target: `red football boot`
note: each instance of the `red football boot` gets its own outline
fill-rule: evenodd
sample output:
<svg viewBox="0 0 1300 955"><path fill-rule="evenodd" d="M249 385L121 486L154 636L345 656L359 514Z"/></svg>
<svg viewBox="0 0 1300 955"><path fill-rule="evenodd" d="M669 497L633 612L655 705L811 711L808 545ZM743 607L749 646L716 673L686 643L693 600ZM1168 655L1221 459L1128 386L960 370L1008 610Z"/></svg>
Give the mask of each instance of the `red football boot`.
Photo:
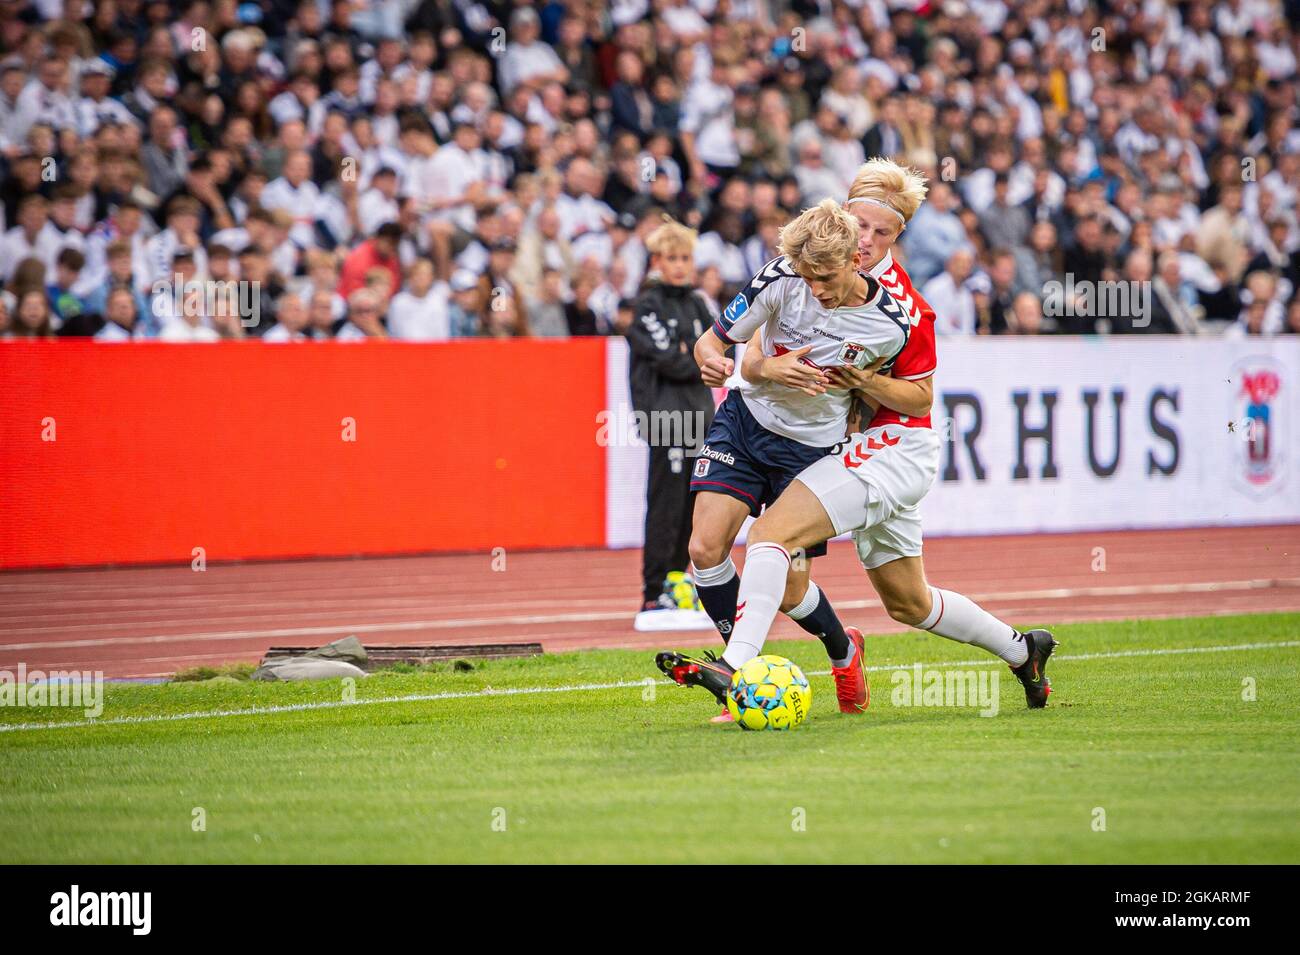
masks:
<svg viewBox="0 0 1300 955"><path fill-rule="evenodd" d="M868 708L870 700L870 691L865 667L864 638L861 632L856 628L848 627L844 629L854 645L855 653L853 660L846 667L832 667L832 674L834 679L838 704L841 712L853 714L862 713Z"/></svg>

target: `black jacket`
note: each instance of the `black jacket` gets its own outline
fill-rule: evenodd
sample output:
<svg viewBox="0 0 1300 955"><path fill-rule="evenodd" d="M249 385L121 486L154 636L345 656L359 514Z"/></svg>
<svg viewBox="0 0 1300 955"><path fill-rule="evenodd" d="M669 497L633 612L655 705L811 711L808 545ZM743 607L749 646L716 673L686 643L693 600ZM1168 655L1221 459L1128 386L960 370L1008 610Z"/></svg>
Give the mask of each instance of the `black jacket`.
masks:
<svg viewBox="0 0 1300 955"><path fill-rule="evenodd" d="M635 303L635 318L626 333L630 348L630 390L634 409L648 416L655 411L700 412L706 431L714 410L712 390L702 382L693 354L695 342L713 323L704 301L690 287L651 284L639 295ZM702 431L698 441L688 441L687 445L698 446L702 441Z"/></svg>

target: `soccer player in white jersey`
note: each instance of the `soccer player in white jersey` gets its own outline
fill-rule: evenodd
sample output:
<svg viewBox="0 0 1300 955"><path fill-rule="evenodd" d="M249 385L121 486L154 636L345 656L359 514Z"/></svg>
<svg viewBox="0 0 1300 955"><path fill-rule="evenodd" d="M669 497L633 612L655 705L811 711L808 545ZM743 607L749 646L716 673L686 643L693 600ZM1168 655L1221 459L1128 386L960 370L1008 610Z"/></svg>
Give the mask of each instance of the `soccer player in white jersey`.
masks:
<svg viewBox="0 0 1300 955"><path fill-rule="evenodd" d="M799 217L782 231L781 256L768 263L697 342L695 353L706 384L721 386L735 366L724 350L764 329L760 345L746 350L753 358L744 388L730 393L719 409L693 472L691 486L696 495L690 551L701 601L725 640L745 609L737 605L738 578L729 551L746 517L773 503L795 476L843 442L851 399L848 388L834 385L825 370L840 364L879 365L892 360L904 347L911 329L906 315L877 281L856 271L858 226L852 216L829 200ZM827 646L841 711L862 712L869 700L860 632L841 625L826 597L809 578L806 560L792 570L781 603L782 609ZM824 546L807 549L806 558L825 552Z"/></svg>
<svg viewBox="0 0 1300 955"><path fill-rule="evenodd" d="M760 651L775 610L768 608L779 569L789 565L789 552L852 529L858 554L887 611L894 619L957 641L982 647L1003 659L1022 683L1030 708L1044 707L1052 688L1044 670L1056 642L1047 630L1017 631L960 594L929 586L924 573L918 504L933 483L938 461L938 441L929 423L935 356L932 311L892 256L892 245L924 199L925 178L888 160L874 159L860 168L846 204L860 225L860 261L906 311L913 328L904 351L893 364L892 377L874 369L836 368L829 373L835 383L852 388L870 404L871 420L840 457L818 461L798 477L753 528L738 600L747 608L721 661L688 659L679 654L660 655L660 667L685 682L724 692L732 672Z"/></svg>

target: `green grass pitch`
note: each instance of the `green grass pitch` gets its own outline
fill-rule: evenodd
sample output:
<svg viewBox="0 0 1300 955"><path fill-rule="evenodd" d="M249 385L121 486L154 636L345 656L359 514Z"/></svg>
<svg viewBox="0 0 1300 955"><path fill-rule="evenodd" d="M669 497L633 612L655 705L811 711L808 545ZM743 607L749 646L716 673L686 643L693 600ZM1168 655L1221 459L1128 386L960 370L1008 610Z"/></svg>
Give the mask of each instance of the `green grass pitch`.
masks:
<svg viewBox="0 0 1300 955"><path fill-rule="evenodd" d="M356 704L344 703L342 683L285 684L211 683L108 687L105 712L96 725L14 730L20 724L82 720L80 710L0 707L0 817L0 842L10 863L457 862L796 862L1231 863L1300 862L1300 613L1061 626L1049 708L1028 712L1019 686L1004 667L965 667L1000 672L1000 712L986 718L974 707L897 706L891 671L872 672L873 703L863 718L838 714L829 675L814 676L812 717L793 732L752 733L706 723L715 710L701 691L639 681L656 674L649 652L599 651L484 663L473 670L383 674L356 683ZM870 665L983 661L982 651L921 634L869 639ZM818 643L786 642L769 646L817 674L829 668ZM554 692L480 693L486 690L565 688ZM301 709L248 713L231 711L300 705ZM361 704L367 699L441 696Z"/></svg>

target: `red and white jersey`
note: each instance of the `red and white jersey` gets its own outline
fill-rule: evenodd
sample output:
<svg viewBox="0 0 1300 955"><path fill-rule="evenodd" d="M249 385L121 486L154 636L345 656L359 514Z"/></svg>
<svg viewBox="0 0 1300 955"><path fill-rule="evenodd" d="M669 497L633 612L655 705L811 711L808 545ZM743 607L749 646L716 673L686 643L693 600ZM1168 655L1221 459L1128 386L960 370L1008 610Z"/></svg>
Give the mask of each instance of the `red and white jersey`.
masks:
<svg viewBox="0 0 1300 955"><path fill-rule="evenodd" d="M893 363L892 376L897 379L917 381L932 376L937 366L934 310L915 289L906 271L895 261L891 251L868 273L878 280L907 315L911 326L911 332L902 351ZM931 428L931 416L910 417L883 406L877 410L867 428L890 424L896 424L917 428Z"/></svg>

